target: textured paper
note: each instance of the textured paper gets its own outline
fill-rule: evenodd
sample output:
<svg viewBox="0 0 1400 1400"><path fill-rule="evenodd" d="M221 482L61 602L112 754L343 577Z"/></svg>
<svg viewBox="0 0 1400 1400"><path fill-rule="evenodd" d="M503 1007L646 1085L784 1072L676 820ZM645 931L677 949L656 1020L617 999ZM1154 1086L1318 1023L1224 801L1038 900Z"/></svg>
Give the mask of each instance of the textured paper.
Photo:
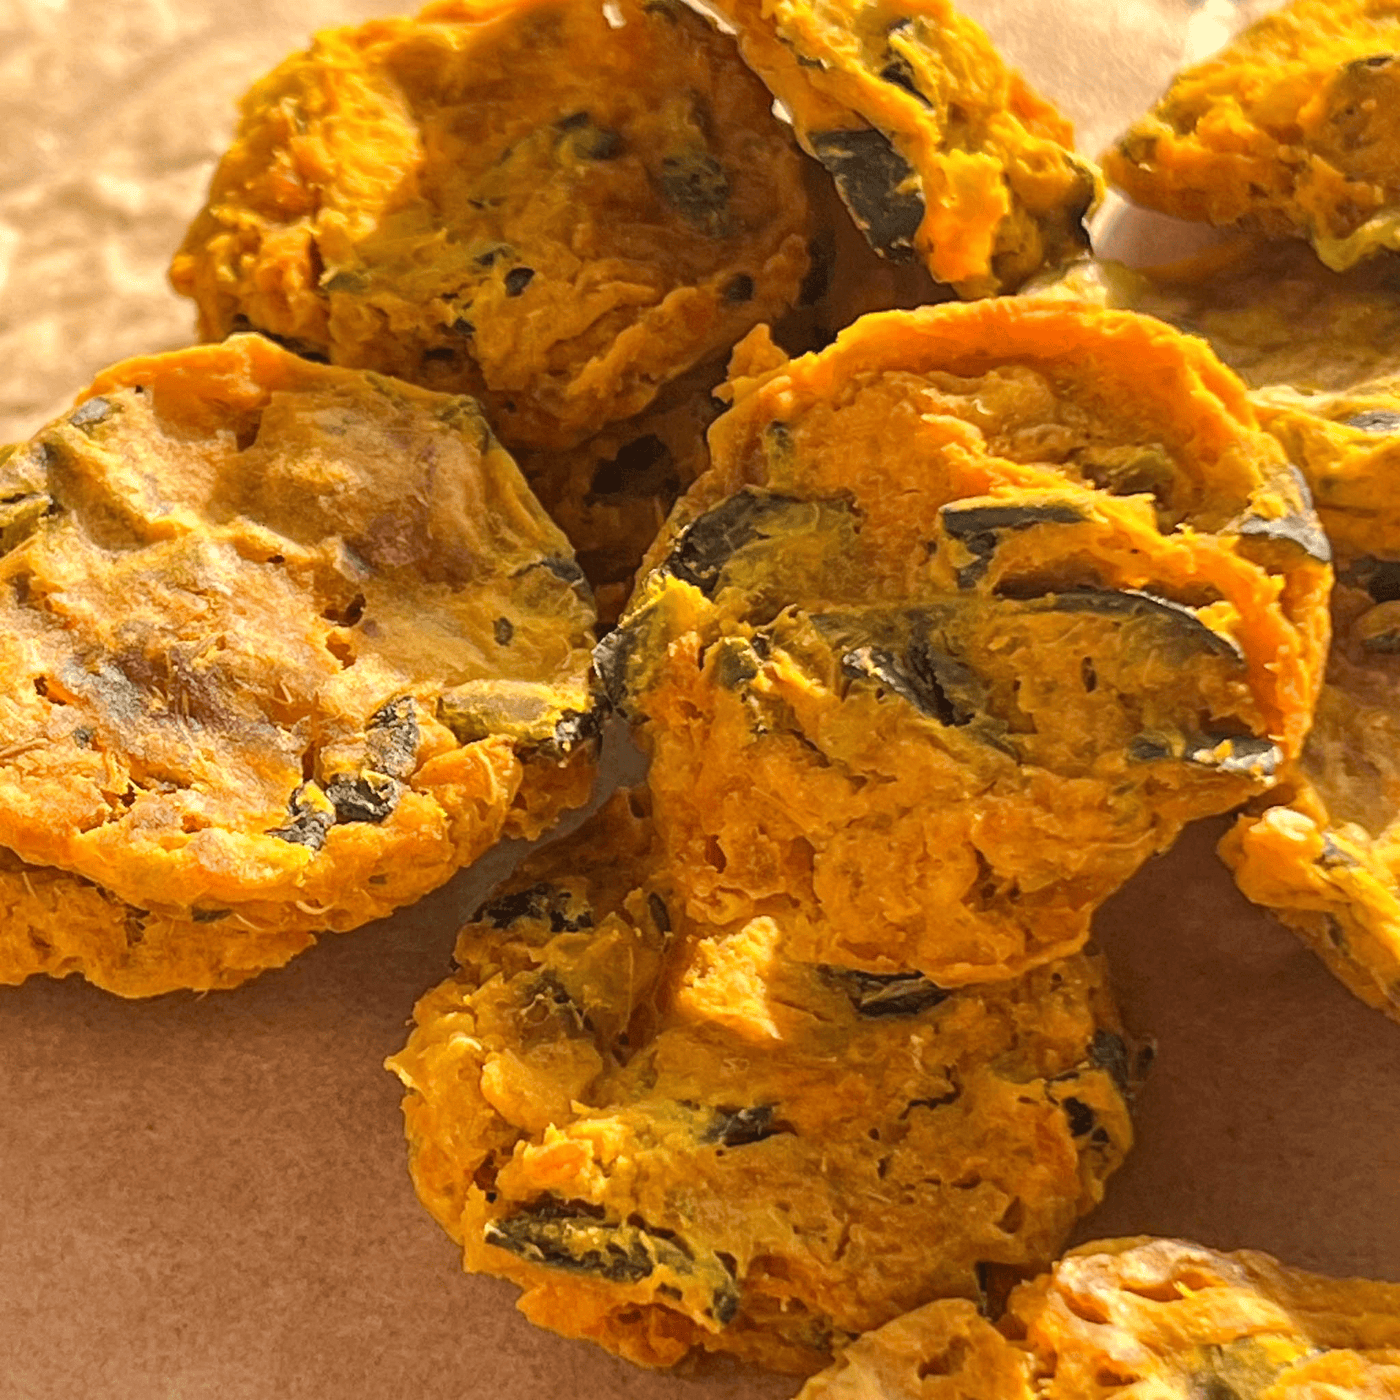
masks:
<svg viewBox="0 0 1400 1400"><path fill-rule="evenodd" d="M652 1374L528 1326L514 1311L512 1286L460 1274L457 1251L416 1202L407 1177L396 1083L379 1064L401 1046L414 998L446 975L455 928L516 853L506 850L394 920L336 937L237 992L126 1003L73 980L0 990L0 1395L6 1400L203 1400L488 1400L779 1400L796 1382L717 1362L680 1374ZM1130 1026L1157 1037L1159 1058L1139 1105L1139 1146L1077 1238L1144 1232L1183 1234L1215 1247L1259 1247L1305 1268L1400 1279L1400 1028L1353 1000L1287 932L1247 905L1213 855L1220 822L1198 826L1111 902L1096 922ZM110 360L188 341L193 316L164 286L164 267L199 199L242 88L322 24L355 21L385 8L358 1L0 0L0 440L27 435ZM1187 3L969 0L968 7L1027 74L1077 121L1084 150L1095 153L1164 86L1185 48L1235 21L1228 3L1192 15ZM1114 224L1125 247L1142 246L1149 226L1131 213Z"/></svg>

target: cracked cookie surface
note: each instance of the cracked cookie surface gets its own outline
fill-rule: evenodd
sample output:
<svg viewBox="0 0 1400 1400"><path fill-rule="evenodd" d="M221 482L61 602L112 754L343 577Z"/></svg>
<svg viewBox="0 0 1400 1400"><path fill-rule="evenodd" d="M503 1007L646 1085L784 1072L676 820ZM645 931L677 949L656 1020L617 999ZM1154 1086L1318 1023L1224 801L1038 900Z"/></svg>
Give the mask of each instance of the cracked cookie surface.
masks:
<svg viewBox="0 0 1400 1400"><path fill-rule="evenodd" d="M1328 1277L1289 1268L1267 1255L1250 1251L1222 1253L1178 1240L1139 1238L1093 1242L1070 1251L1047 1275L1016 1288L996 1327L966 1303L936 1301L856 1341L829 1370L807 1382L798 1400L1084 1400L1088 1397L1120 1397L1124 1400L1284 1400L1288 1396L1387 1400L1400 1395L1400 1284Z"/></svg>
<svg viewBox="0 0 1400 1400"><path fill-rule="evenodd" d="M1097 172L1074 153L1071 125L1004 63L980 27L942 0L887 3L864 0L720 0L715 7L736 26L745 58L787 109L803 147L823 164L873 247L889 258L919 257L937 279L969 297L1012 290L1042 266L1052 266L1088 246L1083 220L1098 198Z"/></svg>
<svg viewBox="0 0 1400 1400"><path fill-rule="evenodd" d="M377 369L431 388L476 395L507 446L565 448L644 410L665 383L726 349L757 323L777 317L797 299L808 266L809 212L800 153L728 37L675 0L622 0L608 8L588 0L532 0L480 5L441 0L418 16L328 32L256 85L244 99L241 128L171 269L176 288L196 298L206 339L249 325L337 363Z"/></svg>
<svg viewBox="0 0 1400 1400"><path fill-rule="evenodd" d="M1136 1073L1097 959L1080 954L997 986L951 991L911 973L880 977L792 959L781 910L722 927L691 922L657 859L643 792L620 793L579 832L534 858L460 935L457 976L420 999L409 1045L389 1063L403 1081L412 1171L420 1198L463 1249L466 1268L510 1277L525 1290L519 1305L531 1320L653 1366L674 1363L694 1347L729 1352L782 1370L813 1371L846 1339L931 1296L977 1297L994 1273L1025 1277L1051 1257L1075 1218L1094 1203L1132 1140L1125 1096Z"/></svg>
<svg viewBox="0 0 1400 1400"><path fill-rule="evenodd" d="M734 407L710 431L713 466L679 503L621 626L598 648L599 669L650 753L658 826L693 918L746 918L764 899L785 899L795 955L879 971L917 968L947 986L1012 975L1082 944L1092 910L1189 819L1225 810L1264 788L1304 738L1326 646L1327 543L1276 443L1257 428L1241 385L1199 344L1144 317L1006 300L865 318L821 354L787 362L755 338L739 358Z"/></svg>
<svg viewBox="0 0 1400 1400"><path fill-rule="evenodd" d="M128 361L101 374L73 412L0 461L0 661L9 680L0 719L0 841L23 860L80 875L141 912L213 925L230 913L246 929L286 932L354 927L435 888L504 834L532 836L587 797L594 769L594 715L587 671L593 606L567 546L470 400L429 393L377 376L313 365L252 335L216 346Z"/></svg>
<svg viewBox="0 0 1400 1400"><path fill-rule="evenodd" d="M1154 108L1132 126L1103 158L1105 175L1136 202L1180 218L1241 227L1271 236L1295 235L1308 239L1326 265L1343 270L1383 249L1400 247L1400 57L1400 8L1391 0L1297 0L1255 22L1215 56L1178 74Z"/></svg>

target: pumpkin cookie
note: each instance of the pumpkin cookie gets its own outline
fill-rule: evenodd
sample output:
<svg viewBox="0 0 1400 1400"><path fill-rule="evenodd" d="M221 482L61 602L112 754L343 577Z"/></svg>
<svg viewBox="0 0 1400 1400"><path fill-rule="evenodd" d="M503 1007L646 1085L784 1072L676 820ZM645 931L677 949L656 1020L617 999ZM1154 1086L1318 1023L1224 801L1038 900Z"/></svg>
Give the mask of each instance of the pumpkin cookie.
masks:
<svg viewBox="0 0 1400 1400"><path fill-rule="evenodd" d="M964 1302L934 1302L856 1341L829 1370L807 1382L798 1400L1081 1400L1098 1395L1186 1400L1220 1397L1400 1397L1400 1284L1325 1277L1287 1268L1261 1252L1220 1253L1181 1241L1143 1238L1095 1242L1072 1250L1049 1274L1016 1288L996 1327Z"/></svg>
<svg viewBox="0 0 1400 1400"><path fill-rule="evenodd" d="M821 354L787 362L757 340L743 348L732 408L710 431L713 465L676 507L628 613L597 653L604 680L650 752L659 830L694 919L747 919L769 898L787 901L786 935L795 957L885 971L916 968L946 986L1010 976L1082 945L1093 909L1192 818L1225 810L1266 788L1306 732L1326 644L1327 543L1276 443L1257 428L1242 386L1199 344L1141 316L1007 300L864 318Z"/></svg>
<svg viewBox="0 0 1400 1400"><path fill-rule="evenodd" d="M828 169L838 191L873 247L889 258L920 257L934 277L972 298L1014 289L1039 268L1060 263L1089 244L1083 220L1098 199L1098 178L1092 166L1074 154L1072 126L1003 62L982 29L943 0L902 0L894 5L863 0L717 0L716 7L736 27L744 56L790 114L800 143Z"/></svg>
<svg viewBox="0 0 1400 1400"><path fill-rule="evenodd" d="M653 1366L674 1363L693 1348L728 1352L783 1370L812 1371L852 1336L934 1296L977 1297L992 1274L1025 1275L1044 1265L1077 1216L1094 1204L1132 1139L1124 1097L1132 1068L1097 959L1078 955L997 987L950 992L916 975L876 976L791 959L782 908L725 927L693 923L658 865L643 793L620 793L580 832L536 857L460 936L458 975L421 999L409 1045L389 1063L402 1079L414 1178L420 1197L462 1248L467 1269L510 1277L525 1290L519 1306L534 1321Z"/></svg>
<svg viewBox="0 0 1400 1400"><path fill-rule="evenodd" d="M809 213L801 155L730 39L676 0L522 0L480 4L440 0L417 16L328 31L253 87L243 102L241 127L171 270L176 287L197 300L205 339L252 326L335 363L382 370L426 387L477 396L509 447L566 448L647 408L663 386L794 304L808 268Z"/></svg>
<svg viewBox="0 0 1400 1400"><path fill-rule="evenodd" d="M1342 270L1384 249L1400 249L1400 11L1390 0L1297 0L1257 21L1215 56L1178 74L1165 95L1103 158L1106 177L1136 202L1180 218L1232 225L1271 236L1294 235L1307 239L1327 266Z"/></svg>
<svg viewBox="0 0 1400 1400"><path fill-rule="evenodd" d="M313 365L257 337L242 335L223 345L128 361L101 374L73 412L0 461L0 656L9 695L0 717L0 842L23 861L80 875L144 915L281 935L363 924L421 896L504 835L533 836L589 794L597 732L588 676L592 603L568 548L469 399L436 395L373 375Z"/></svg>

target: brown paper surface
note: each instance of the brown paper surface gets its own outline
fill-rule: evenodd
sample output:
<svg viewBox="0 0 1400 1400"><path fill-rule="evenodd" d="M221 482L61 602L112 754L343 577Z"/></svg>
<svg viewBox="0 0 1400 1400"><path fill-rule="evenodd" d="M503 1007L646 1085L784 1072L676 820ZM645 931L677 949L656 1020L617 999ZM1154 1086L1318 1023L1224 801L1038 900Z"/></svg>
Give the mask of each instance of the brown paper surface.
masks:
<svg viewBox="0 0 1400 1400"><path fill-rule="evenodd" d="M419 905L382 924L336 937L237 992L126 1003L73 979L0 990L0 1398L291 1400L295 1397L683 1400L776 1399L795 1392L796 1382L717 1362L683 1373L649 1373L525 1324L505 1283L461 1275L456 1249L416 1203L407 1176L396 1081L379 1067L403 1042L414 998L447 974L455 928L518 853L503 850ZM1097 922L1129 1026L1158 1040L1158 1061L1139 1103L1139 1146L1077 1238L1148 1232L1185 1235L1217 1248L1260 1247L1302 1267L1400 1280L1400 1028L1351 998L1289 934L1243 900L1213 854L1221 821L1196 827L1107 906ZM66 404L97 368L124 355L188 342L193 316L164 285L164 265L197 206L241 89L322 24L362 19L382 8L366 0L115 0L8 0L0 12L0 440L26 435ZM1030 77L1077 121L1084 150L1095 152L1164 85L1188 42L1235 19L1226 0L1210 0L1189 29L1186 1L969 0L967 7Z"/></svg>

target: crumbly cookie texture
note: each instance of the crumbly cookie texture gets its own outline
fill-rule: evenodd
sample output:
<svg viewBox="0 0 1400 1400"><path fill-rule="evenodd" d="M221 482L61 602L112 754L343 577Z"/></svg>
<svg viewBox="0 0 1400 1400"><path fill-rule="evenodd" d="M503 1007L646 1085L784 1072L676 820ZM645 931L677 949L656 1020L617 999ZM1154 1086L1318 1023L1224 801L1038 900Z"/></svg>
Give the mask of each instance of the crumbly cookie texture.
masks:
<svg viewBox="0 0 1400 1400"><path fill-rule="evenodd" d="M403 1081L412 1170L419 1196L463 1249L466 1268L510 1277L525 1290L519 1306L534 1321L649 1365L672 1364L694 1348L730 1352L777 1369L810 1373L852 1336L934 1296L976 1298L999 1277L1026 1277L1052 1256L1076 1217L1097 1201L1132 1139L1125 1098L1134 1070L1097 958L1079 955L994 987L949 991L913 974L877 976L793 960L787 948L783 901L750 920L719 927L692 922L661 869L643 792L620 793L578 833L534 859L459 937L459 974L421 999L409 1045L389 1063Z"/></svg>
<svg viewBox="0 0 1400 1400"><path fill-rule="evenodd" d="M676 507L623 622L598 648L598 667L649 752L659 828L695 919L749 919L767 899L782 898L794 956L885 972L916 968L946 986L1010 976L1082 945L1093 908L1192 818L1227 809L1263 789L1303 742L1327 644L1328 545L1276 443L1258 429L1241 384L1199 344L1146 317L1008 299L865 318L819 355L786 361L758 336L741 348L730 410L710 431L712 466Z"/></svg>
<svg viewBox="0 0 1400 1400"><path fill-rule="evenodd" d="M71 872L154 917L284 935L361 924L421 896L504 835L533 836L589 795L597 726L588 676L593 606L564 538L538 505L471 399L431 394L378 376L314 365L252 335L217 346L128 361L101 374L73 411L0 461L0 665L8 679L0 720L0 842L24 861Z"/></svg>
<svg viewBox="0 0 1400 1400"><path fill-rule="evenodd" d="M1383 249L1400 247L1400 7L1391 0L1297 0L1263 17L1212 58L1178 74L1162 99L1103 156L1105 176L1137 202L1180 218L1236 225L1271 236L1294 235L1306 238L1329 267L1342 270Z"/></svg>
<svg viewBox="0 0 1400 1400"><path fill-rule="evenodd" d="M1400 1396L1400 1284L1325 1277L1287 1268L1268 1255L1254 1252L1221 1253L1178 1240L1139 1238L1093 1242L1071 1251L1046 1275L1016 1288L997 1327L963 1302L934 1302L852 1343L829 1370L809 1380L798 1400L1078 1400L1109 1396L1130 1400L1282 1400L1286 1397L1387 1400Z"/></svg>
<svg viewBox="0 0 1400 1400"><path fill-rule="evenodd" d="M645 409L664 385L793 305L808 268L809 211L801 155L730 39L676 0L511 0L503 4L440 0L417 16L328 31L253 87L244 100L240 130L171 269L176 287L197 300L205 339L250 325L339 364L373 368L429 387L477 396L509 447L565 448Z"/></svg>
<svg viewBox="0 0 1400 1400"><path fill-rule="evenodd" d="M1099 197L1097 171L1073 152L1072 126L1003 62L982 29L943 0L719 0L715 7L735 26L746 59L787 109L804 149L821 161L871 245L890 258L920 257L934 276L971 298L1013 289L1041 267L1059 263L1088 245L1083 220Z"/></svg>
<svg viewBox="0 0 1400 1400"><path fill-rule="evenodd" d="M1340 274L1329 269L1300 241L1242 237L1166 267L1135 271L1116 263L1083 260L1028 286L1027 294L1143 312L1208 340L1215 353L1253 389L1290 386L1302 392L1347 392L1378 378L1400 374L1400 256L1387 253Z"/></svg>

